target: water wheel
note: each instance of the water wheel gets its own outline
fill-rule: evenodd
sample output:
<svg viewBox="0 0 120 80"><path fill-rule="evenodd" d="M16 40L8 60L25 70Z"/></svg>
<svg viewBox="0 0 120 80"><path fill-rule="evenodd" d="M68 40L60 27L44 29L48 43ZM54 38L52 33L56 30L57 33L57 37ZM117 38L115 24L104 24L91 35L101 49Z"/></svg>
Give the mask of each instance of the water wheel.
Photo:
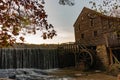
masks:
<svg viewBox="0 0 120 80"><path fill-rule="evenodd" d="M84 66L84 68L88 67L87 68L91 66L92 66L93 62L93 58L92 53L88 52L90 51L84 50L80 50L82 51L78 54L77 59L78 62L77 62L79 66Z"/></svg>

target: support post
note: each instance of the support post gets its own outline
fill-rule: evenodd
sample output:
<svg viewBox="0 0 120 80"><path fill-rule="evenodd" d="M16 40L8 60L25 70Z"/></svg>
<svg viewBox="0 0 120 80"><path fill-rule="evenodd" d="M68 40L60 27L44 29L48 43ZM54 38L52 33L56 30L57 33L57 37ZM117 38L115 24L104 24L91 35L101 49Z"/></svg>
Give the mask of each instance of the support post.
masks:
<svg viewBox="0 0 120 80"><path fill-rule="evenodd" d="M112 56L113 52L112 54L112 50L113 49L109 48L110 54L110 65L114 64L113 63L113 54Z"/></svg>

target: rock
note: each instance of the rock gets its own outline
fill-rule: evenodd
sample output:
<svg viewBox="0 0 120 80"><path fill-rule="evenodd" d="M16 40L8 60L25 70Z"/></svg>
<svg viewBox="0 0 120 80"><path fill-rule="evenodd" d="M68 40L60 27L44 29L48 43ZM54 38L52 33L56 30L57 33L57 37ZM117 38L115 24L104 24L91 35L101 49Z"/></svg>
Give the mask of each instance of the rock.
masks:
<svg viewBox="0 0 120 80"><path fill-rule="evenodd" d="M43 75L48 75L48 73L44 71L40 70L34 70L35 73Z"/></svg>
<svg viewBox="0 0 120 80"><path fill-rule="evenodd" d="M10 75L9 78L12 79L16 79L16 75Z"/></svg>

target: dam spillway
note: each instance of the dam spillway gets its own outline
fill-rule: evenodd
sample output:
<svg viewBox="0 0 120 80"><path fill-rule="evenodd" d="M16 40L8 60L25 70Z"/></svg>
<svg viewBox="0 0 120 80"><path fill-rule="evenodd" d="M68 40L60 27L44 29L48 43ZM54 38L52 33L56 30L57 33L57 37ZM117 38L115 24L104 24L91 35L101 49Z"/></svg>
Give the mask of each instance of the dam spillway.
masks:
<svg viewBox="0 0 120 80"><path fill-rule="evenodd" d="M75 66L75 58L73 53L66 52L63 50L61 51L57 48L1 48L0 51L0 69L10 69L25 68L43 69L46 69L61 68Z"/></svg>
<svg viewBox="0 0 120 80"><path fill-rule="evenodd" d="M57 68L59 67L58 56L59 58L58 54L57 49L45 49L29 48L1 48L0 51L0 69L4 69L15 68L13 69L20 68L29 68L44 69Z"/></svg>

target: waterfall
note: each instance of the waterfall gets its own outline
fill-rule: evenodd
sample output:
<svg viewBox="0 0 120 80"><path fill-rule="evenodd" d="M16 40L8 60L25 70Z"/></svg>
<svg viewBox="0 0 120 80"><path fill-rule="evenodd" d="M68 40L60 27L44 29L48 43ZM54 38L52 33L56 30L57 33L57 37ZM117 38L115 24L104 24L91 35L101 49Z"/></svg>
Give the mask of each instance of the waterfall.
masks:
<svg viewBox="0 0 120 80"><path fill-rule="evenodd" d="M58 65L58 54L57 49L47 49L31 48L1 48L0 51L0 69L4 69L15 68L32 68L45 69L56 68L60 67Z"/></svg>

